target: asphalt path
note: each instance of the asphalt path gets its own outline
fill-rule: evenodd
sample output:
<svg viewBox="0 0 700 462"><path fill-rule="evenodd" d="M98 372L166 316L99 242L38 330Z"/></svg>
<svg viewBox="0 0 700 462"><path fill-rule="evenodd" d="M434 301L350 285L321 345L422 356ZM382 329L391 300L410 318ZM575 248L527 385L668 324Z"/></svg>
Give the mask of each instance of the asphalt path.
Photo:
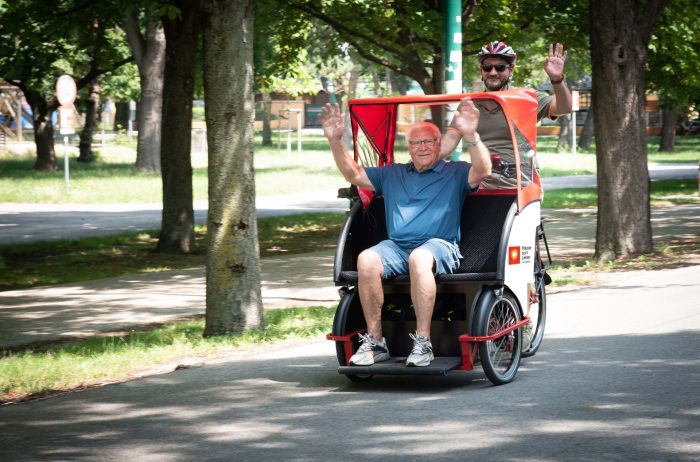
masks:
<svg viewBox="0 0 700 462"><path fill-rule="evenodd" d="M0 407L0 460L15 461L101 460L176 461L207 460L236 461L326 461L331 460L430 461L700 461L700 359L696 353L700 341L700 266L659 271L623 273L616 282L552 295L548 298L547 334L539 354L523 361L514 383L493 387L478 370L439 377L377 377L358 385L337 374L334 347L331 342L290 343L160 375L29 403Z"/></svg>
<svg viewBox="0 0 700 462"><path fill-rule="evenodd" d="M140 231L159 229L161 224L161 204L80 205L42 204L2 204L0 211L0 245L16 244L37 241L65 240L93 236L101 236ZM256 200L257 213L259 217L316 211L347 211L349 200L336 198L337 191L327 191L308 195L303 193L280 196L263 196ZM695 179L698 175L698 166L693 164L654 164L649 167L651 179L688 178ZM543 178L544 191L554 189L596 187L596 178L592 175ZM194 206L195 222L202 225L206 222L207 206L206 202L196 202Z"/></svg>

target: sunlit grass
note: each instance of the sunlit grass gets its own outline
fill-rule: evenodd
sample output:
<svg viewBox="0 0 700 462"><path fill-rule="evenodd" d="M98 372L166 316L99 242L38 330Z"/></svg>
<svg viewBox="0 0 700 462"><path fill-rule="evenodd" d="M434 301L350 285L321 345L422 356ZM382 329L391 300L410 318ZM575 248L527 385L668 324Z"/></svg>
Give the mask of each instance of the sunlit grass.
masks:
<svg viewBox="0 0 700 462"><path fill-rule="evenodd" d="M253 348L262 344L294 339L317 338L330 331L334 310L323 307L306 307L265 311L265 330L253 329L237 334L203 338L204 322L201 318L170 323L154 328L114 335L96 336L87 339L45 347L36 347L21 351L0 351L0 402L21 400L29 397L63 390L96 385L159 372L169 372L179 365L190 365L202 360Z"/></svg>
<svg viewBox="0 0 700 462"><path fill-rule="evenodd" d="M72 151L70 165L70 187L66 189L63 167L63 151L57 147L58 170L54 172L37 172L32 170L34 155L32 150L0 155L0 202L33 203L162 203L162 181L159 174L139 172L134 169L135 154L133 141L123 140L119 143L113 143L98 149L98 161L88 164L76 162L77 150ZM291 154L286 151L286 139L279 150L275 136L272 146L262 146L259 133L255 142L255 169L256 195L264 196L311 192L327 194L347 184L337 170L325 138L318 134L304 134L301 154L297 153L295 137ZM576 155L568 153L555 153L556 137L542 135L538 140L538 159L542 177L596 173L595 150L578 150ZM697 163L700 159L700 137L677 137L675 151L671 153L658 153L658 137L650 137L647 148L650 162L684 162ZM193 173L193 194L195 200L207 200L207 153L195 150L192 155ZM410 159L404 146L400 141L396 147L395 157L397 162L406 162Z"/></svg>
<svg viewBox="0 0 700 462"><path fill-rule="evenodd" d="M700 197L696 180L659 180L651 182L650 202L652 206L663 206L700 203ZM577 208L592 208L597 206L597 188L569 188L546 191L541 207L554 209Z"/></svg>

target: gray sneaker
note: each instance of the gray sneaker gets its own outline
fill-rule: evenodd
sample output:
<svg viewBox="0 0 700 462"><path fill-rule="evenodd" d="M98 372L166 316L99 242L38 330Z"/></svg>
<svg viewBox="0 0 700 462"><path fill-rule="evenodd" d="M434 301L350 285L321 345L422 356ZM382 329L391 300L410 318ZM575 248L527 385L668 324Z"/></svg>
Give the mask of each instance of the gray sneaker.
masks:
<svg viewBox="0 0 700 462"><path fill-rule="evenodd" d="M406 358L406 366L429 366L434 357L432 345L428 337L422 336L416 333L414 334L409 334L410 337L414 342L413 348L410 355Z"/></svg>
<svg viewBox="0 0 700 462"><path fill-rule="evenodd" d="M349 364L356 366L367 366L372 365L377 362L385 361L391 358L388 349L385 338L376 341L370 334L360 334L361 345L356 352L350 359Z"/></svg>

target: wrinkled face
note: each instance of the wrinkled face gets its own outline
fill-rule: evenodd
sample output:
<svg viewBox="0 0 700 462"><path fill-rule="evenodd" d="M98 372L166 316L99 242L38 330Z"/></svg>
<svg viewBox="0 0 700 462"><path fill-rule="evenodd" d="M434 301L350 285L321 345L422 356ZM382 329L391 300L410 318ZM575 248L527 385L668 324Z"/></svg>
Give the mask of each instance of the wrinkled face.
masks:
<svg viewBox="0 0 700 462"><path fill-rule="evenodd" d="M430 169L439 160L440 146L440 138L439 134L427 127L416 127L409 131L407 139L409 151L413 163L416 170L420 172Z"/></svg>
<svg viewBox="0 0 700 462"><path fill-rule="evenodd" d="M481 78L485 86L488 91L498 91L506 87L513 73L513 66L508 64L506 60L496 57L488 57L483 60L481 64Z"/></svg>

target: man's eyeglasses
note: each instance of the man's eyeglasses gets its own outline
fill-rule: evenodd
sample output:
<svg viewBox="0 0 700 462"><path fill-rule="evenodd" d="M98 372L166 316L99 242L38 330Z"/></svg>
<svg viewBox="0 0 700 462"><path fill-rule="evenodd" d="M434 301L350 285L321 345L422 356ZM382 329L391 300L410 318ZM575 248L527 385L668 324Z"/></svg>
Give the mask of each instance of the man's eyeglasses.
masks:
<svg viewBox="0 0 700 462"><path fill-rule="evenodd" d="M412 147L417 147L421 145L421 144L425 144L426 146L431 147L435 145L436 141L435 139L428 139L424 140L419 140L409 141L409 145Z"/></svg>
<svg viewBox="0 0 700 462"><path fill-rule="evenodd" d="M506 64L499 64L495 65L491 64L483 64L482 63L481 68L484 72L491 72L491 70L495 68L498 73L502 72L509 68L510 66Z"/></svg>

